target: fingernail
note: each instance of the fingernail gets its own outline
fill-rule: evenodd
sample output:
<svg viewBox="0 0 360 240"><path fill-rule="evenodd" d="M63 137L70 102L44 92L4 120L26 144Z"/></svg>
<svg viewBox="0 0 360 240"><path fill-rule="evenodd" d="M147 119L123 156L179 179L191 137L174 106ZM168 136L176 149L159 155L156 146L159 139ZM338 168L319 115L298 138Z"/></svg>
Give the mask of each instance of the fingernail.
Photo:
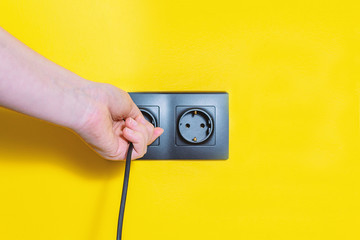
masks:
<svg viewBox="0 0 360 240"><path fill-rule="evenodd" d="M129 123L131 126L136 126L137 124L137 123L134 119L130 118Z"/></svg>

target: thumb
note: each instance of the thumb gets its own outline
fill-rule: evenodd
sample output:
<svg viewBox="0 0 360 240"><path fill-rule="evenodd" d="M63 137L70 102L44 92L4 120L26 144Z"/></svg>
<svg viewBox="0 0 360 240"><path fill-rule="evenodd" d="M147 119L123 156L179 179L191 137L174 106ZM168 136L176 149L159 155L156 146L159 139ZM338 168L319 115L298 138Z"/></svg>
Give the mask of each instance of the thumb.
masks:
<svg viewBox="0 0 360 240"><path fill-rule="evenodd" d="M164 131L165 130L159 127L155 127L157 128L154 128L152 138L151 136L150 144L154 142L159 136L163 134Z"/></svg>

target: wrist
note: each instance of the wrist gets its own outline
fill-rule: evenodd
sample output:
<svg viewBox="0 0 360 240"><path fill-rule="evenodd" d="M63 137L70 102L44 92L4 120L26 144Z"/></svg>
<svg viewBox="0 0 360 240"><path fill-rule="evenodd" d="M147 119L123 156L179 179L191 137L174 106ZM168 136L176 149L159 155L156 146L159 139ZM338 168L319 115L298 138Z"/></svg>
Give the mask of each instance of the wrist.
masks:
<svg viewBox="0 0 360 240"><path fill-rule="evenodd" d="M100 83L90 81L77 76L70 80L66 87L63 88L64 96L62 100L62 108L65 112L59 113L59 120L57 124L64 126L78 132L80 131L89 119L99 103L96 99L96 95L99 95L99 87Z"/></svg>

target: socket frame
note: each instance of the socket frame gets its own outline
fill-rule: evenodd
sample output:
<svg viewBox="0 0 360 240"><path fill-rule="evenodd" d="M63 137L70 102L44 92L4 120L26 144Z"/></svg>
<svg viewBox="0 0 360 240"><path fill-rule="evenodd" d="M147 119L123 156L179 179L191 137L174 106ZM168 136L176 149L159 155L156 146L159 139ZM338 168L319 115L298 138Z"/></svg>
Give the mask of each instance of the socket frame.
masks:
<svg viewBox="0 0 360 240"><path fill-rule="evenodd" d="M203 160L212 159L225 160L229 158L229 95L225 92L130 92L129 94L135 103L140 107L148 110L149 107L158 107L158 115L156 118L157 124L165 130L162 136L160 136L158 145L154 144L148 146L148 151L141 160L176 160L187 160L194 159ZM187 109L198 108L203 109L212 116L214 128L211 137L202 143L194 144L184 141L179 133L178 126L179 118Z"/></svg>

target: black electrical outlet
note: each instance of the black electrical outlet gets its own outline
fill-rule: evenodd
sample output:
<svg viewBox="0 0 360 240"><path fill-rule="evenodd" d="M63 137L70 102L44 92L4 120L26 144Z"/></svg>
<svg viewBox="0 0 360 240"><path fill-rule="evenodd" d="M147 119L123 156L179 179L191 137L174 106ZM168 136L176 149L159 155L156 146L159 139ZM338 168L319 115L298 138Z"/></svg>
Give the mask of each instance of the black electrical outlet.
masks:
<svg viewBox="0 0 360 240"><path fill-rule="evenodd" d="M187 143L200 144L205 142L211 135L213 131L213 117L208 114L205 110L197 108L191 108L183 113L180 117L178 125L178 129L181 136L185 141Z"/></svg>
<svg viewBox="0 0 360 240"><path fill-rule="evenodd" d="M178 132L175 136L176 146L186 146L197 145L209 145L214 146L216 143L216 135L214 129L215 124L216 120L216 112L214 106L195 106L176 106L176 116L178 123L178 127L177 125Z"/></svg>
<svg viewBox="0 0 360 240"><path fill-rule="evenodd" d="M228 99L228 94L224 92L215 92L205 93L187 92L183 93L179 92L134 92L129 94L142 112L145 118L155 126L161 127L165 130L162 136L149 146L147 152L142 159L228 159L229 143L229 122Z"/></svg>

